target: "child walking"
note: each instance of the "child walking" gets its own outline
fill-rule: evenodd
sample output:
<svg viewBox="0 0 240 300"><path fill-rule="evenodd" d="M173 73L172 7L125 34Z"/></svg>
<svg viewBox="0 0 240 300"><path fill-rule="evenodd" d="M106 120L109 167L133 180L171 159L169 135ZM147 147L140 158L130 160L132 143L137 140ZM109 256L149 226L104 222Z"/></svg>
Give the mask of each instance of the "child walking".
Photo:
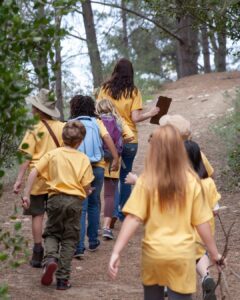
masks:
<svg viewBox="0 0 240 300"><path fill-rule="evenodd" d="M221 196L218 192L215 184L212 178L209 177L203 162L200 149L197 143L188 140L184 142L188 155L191 164L194 170L198 175L201 180L201 182L207 202L206 205L208 205L212 211L212 217L209 221L211 228L212 235L214 235L215 229L214 215L216 214L219 208L218 200L220 200ZM213 279L210 275L208 269L211 263L208 254L207 254L202 241L198 234L196 232L197 238L196 240L197 244L197 254L196 258L197 262L197 270L202 279L203 299L206 300L216 300L215 289L215 283Z"/></svg>
<svg viewBox="0 0 240 300"><path fill-rule="evenodd" d="M90 158L94 176L94 180L91 185L95 189L92 193L83 203L81 221L81 227L80 240L76 249L75 258L80 258L84 256L85 246L84 239L85 241L86 221L86 215L88 215L88 220L87 233L89 244L88 250L92 252L96 251L100 245L100 241L98 238L98 232L100 220L100 194L103 186L105 162L103 156L102 141L105 142L113 157L112 167L112 171L117 171L119 164L119 156L111 137L103 123L96 113L94 100L90 96L76 95L70 100L70 118L81 121L87 129L86 130L86 138L88 135L88 140L84 139L83 144L84 145L83 150L90 148L91 154L86 151L86 155ZM97 161L91 158L96 152L100 152L100 154ZM97 140L100 140L100 144L97 144Z"/></svg>
<svg viewBox="0 0 240 300"><path fill-rule="evenodd" d="M62 131L64 123L54 119L60 117L60 113L56 106L56 101L52 96L49 90L41 89L37 95L26 98L32 105L32 112L34 116L38 116L40 120L34 127L33 129L27 131L18 149L26 156L25 162L20 166L17 178L13 188L14 193L18 194L20 192L22 183L24 179L24 176L27 170L32 170L45 153L58 147L62 144ZM24 215L28 215L32 216L32 232L34 244L32 257L30 261L31 266L37 268L41 268L44 251L42 244L42 236L43 220L46 204L48 197L48 189L46 183L40 178L37 177L32 187L30 199L30 207L24 211Z"/></svg>
<svg viewBox="0 0 240 300"><path fill-rule="evenodd" d="M128 143L134 139L134 134L125 122L120 117L117 113L111 101L106 99L104 99L97 102L96 107L96 111L101 118L109 133L112 138L120 157L123 149L123 143ZM113 239L113 234L110 226L113 215L115 203L114 201L117 188L118 190L119 176L120 171L114 172L110 171L111 159L109 156L108 151L106 148L105 159L105 164L106 162L104 177L104 211L103 232L102 236L106 239Z"/></svg>
<svg viewBox="0 0 240 300"><path fill-rule="evenodd" d="M87 156L77 150L86 133L85 128L81 122L77 121L67 122L64 127L62 135L64 146L51 151L44 155L35 166L30 174L24 191L24 195L23 199L25 208L29 206L30 192L34 181L38 175L44 178L49 186L48 190L49 196L47 208L47 212L48 218L44 232L45 249L44 266L41 282L44 285L50 285L53 280L53 275L56 270L57 286L57 290L64 290L71 287L69 280L71 267L71 262L79 237L81 210L82 202L91 192L90 182L94 179L90 162Z"/></svg>
<svg viewBox="0 0 240 300"><path fill-rule="evenodd" d="M196 260L195 227L207 247L213 263L220 263L221 255L219 255L208 222L212 216L212 212L205 203L199 179L191 169L181 135L177 129L169 124L155 130L150 139L143 173L138 180L129 199L123 209L126 216L111 256L109 264L109 273L112 278L116 277L120 262L120 254L140 224L144 224L145 228L142 246L142 278L145 300L164 300L164 286L168 287L168 296L170 300L185 300L191 299L191 294L196 290L196 277L195 264Z"/></svg>

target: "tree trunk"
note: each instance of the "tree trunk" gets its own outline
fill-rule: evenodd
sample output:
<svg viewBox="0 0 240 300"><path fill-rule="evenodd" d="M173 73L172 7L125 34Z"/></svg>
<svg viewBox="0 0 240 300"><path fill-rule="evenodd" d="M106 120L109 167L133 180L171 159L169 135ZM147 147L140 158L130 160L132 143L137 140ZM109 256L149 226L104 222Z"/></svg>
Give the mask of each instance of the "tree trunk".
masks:
<svg viewBox="0 0 240 300"><path fill-rule="evenodd" d="M61 26L61 24L62 16L58 15L56 11L55 19L56 31L55 51L55 68L56 86L55 86L57 101L57 106L61 114L60 119L62 121L64 120L63 105L62 83L62 67L61 48L61 42L60 38L59 33Z"/></svg>
<svg viewBox="0 0 240 300"><path fill-rule="evenodd" d="M87 40L87 44L90 60L93 78L93 82L94 88L101 86L103 80L102 69L102 65L100 56L97 43L96 33L94 23L93 14L90 0L84 0L82 3L82 7L83 17L86 35Z"/></svg>
<svg viewBox="0 0 240 300"><path fill-rule="evenodd" d="M41 36L42 40L35 45L36 46L36 50L35 52L33 48L32 54L30 53L31 60L34 67L34 69L38 79L38 87L39 89L44 88L49 89L49 82L48 61L48 52L42 47L41 46L43 42L44 44L44 38L45 37ZM44 4L40 4L38 8L38 12L37 19L40 19L45 17L45 9Z"/></svg>
<svg viewBox="0 0 240 300"><path fill-rule="evenodd" d="M178 79L186 76L193 75L198 73L198 59L199 55L198 38L198 29L193 28L193 18L188 15L179 15L177 18L177 25L178 35L183 42L177 41L177 61ZM177 1L178 6L181 7L181 1Z"/></svg>
<svg viewBox="0 0 240 300"><path fill-rule="evenodd" d="M210 57L209 45L208 36L207 26L205 25L204 24L201 28L201 35L202 49L204 61L204 71L205 73L209 73L211 72Z"/></svg>
<svg viewBox="0 0 240 300"><path fill-rule="evenodd" d="M121 12L123 31L123 42L124 50L123 55L124 53L125 58L129 59L129 44L127 30L127 15L125 9L124 11L125 5L125 0L121 0L121 6L123 9L122 8Z"/></svg>
<svg viewBox="0 0 240 300"><path fill-rule="evenodd" d="M220 32L222 33L218 33L218 47L216 55L217 55L217 64L216 68L218 72L225 72L226 70L226 57L227 53L226 44L226 32Z"/></svg>

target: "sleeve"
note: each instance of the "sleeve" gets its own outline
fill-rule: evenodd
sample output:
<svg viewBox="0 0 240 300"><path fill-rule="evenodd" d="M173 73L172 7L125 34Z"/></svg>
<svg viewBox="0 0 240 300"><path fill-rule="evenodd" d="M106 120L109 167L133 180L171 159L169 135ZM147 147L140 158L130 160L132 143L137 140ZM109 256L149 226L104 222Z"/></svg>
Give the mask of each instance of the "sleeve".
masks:
<svg viewBox="0 0 240 300"><path fill-rule="evenodd" d="M134 137L134 134L130 128L127 124L123 119L121 119L122 127L122 133L123 139L126 139Z"/></svg>
<svg viewBox="0 0 240 300"><path fill-rule="evenodd" d="M84 173L82 177L80 182L84 188L85 187L87 186L93 181L94 177L93 172L90 162L88 160L88 163Z"/></svg>
<svg viewBox="0 0 240 300"><path fill-rule="evenodd" d="M208 179L211 179L211 182L209 190L209 198L210 196L209 200L211 201L209 201L211 209L214 210L214 208L218 202L221 198L221 196L219 192L218 193L217 188L214 182L211 178Z"/></svg>
<svg viewBox="0 0 240 300"><path fill-rule="evenodd" d="M109 134L105 126L102 121L103 120L97 119L97 125L98 123L101 138L105 137L104 136Z"/></svg>
<svg viewBox="0 0 240 300"><path fill-rule="evenodd" d="M142 108L142 98L141 94L139 90L137 90L137 92L135 96L134 95L133 103L131 108L131 112L135 110L141 110Z"/></svg>
<svg viewBox="0 0 240 300"><path fill-rule="evenodd" d="M212 166L203 152L201 152L201 156L205 167L207 171L209 177L211 177L213 175L214 171L214 170Z"/></svg>
<svg viewBox="0 0 240 300"><path fill-rule="evenodd" d="M139 178L136 183L132 192L129 198L124 206L122 210L125 214L130 214L134 215L139 218L144 222L147 220L149 213L149 203L148 198L149 200L148 194L146 188L142 185L141 180L141 178Z"/></svg>
<svg viewBox="0 0 240 300"><path fill-rule="evenodd" d="M35 135L33 131L28 130L25 135L18 149L20 151L31 156L33 156L33 155L35 152L36 140L37 142Z"/></svg>
<svg viewBox="0 0 240 300"><path fill-rule="evenodd" d="M37 170L39 174L39 176L40 176L46 180L50 179L49 178L48 166L49 164L50 158L50 154L49 152L45 154L39 161L35 166L35 167Z"/></svg>
<svg viewBox="0 0 240 300"><path fill-rule="evenodd" d="M196 226L204 223L210 220L212 217L213 216L211 208L209 206L207 199L205 199L204 193L200 183L196 182L195 185L193 196L193 202L192 209L191 222L193 226Z"/></svg>

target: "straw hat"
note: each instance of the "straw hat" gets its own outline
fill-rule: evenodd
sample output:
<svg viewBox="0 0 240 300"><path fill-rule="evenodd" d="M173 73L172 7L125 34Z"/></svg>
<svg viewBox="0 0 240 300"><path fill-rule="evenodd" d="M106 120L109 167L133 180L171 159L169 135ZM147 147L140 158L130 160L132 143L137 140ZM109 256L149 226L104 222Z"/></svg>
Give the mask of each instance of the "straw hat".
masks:
<svg viewBox="0 0 240 300"><path fill-rule="evenodd" d="M190 122L180 115L163 115L165 116L161 117L159 122L160 126L163 126L169 124L175 126L179 130L182 137L185 140L190 138L191 132Z"/></svg>
<svg viewBox="0 0 240 300"><path fill-rule="evenodd" d="M41 89L37 95L35 96L30 96L26 98L26 101L29 102L35 107L41 111L52 117L57 118L61 117L60 116L60 113L57 107L56 106L56 100L54 96L52 100L51 98L52 96L50 91L46 89Z"/></svg>

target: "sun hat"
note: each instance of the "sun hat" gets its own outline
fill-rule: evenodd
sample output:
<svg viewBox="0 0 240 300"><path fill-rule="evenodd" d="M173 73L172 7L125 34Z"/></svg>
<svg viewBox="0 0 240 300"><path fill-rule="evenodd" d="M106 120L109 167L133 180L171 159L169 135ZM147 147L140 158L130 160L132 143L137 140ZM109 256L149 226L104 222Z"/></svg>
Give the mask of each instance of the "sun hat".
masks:
<svg viewBox="0 0 240 300"><path fill-rule="evenodd" d="M183 117L184 116L179 115L175 114L177 115L165 115L162 117L161 117L159 122L160 126L163 126L169 124L175 126L179 130L182 137L185 140L189 139L191 135L191 129L190 122Z"/></svg>
<svg viewBox="0 0 240 300"><path fill-rule="evenodd" d="M29 102L35 107L41 111L52 117L57 118L61 117L60 116L60 113L57 107L56 106L56 100L51 91L48 90L43 88L43 89L40 90L38 94L34 96L30 96L26 98L26 101Z"/></svg>

